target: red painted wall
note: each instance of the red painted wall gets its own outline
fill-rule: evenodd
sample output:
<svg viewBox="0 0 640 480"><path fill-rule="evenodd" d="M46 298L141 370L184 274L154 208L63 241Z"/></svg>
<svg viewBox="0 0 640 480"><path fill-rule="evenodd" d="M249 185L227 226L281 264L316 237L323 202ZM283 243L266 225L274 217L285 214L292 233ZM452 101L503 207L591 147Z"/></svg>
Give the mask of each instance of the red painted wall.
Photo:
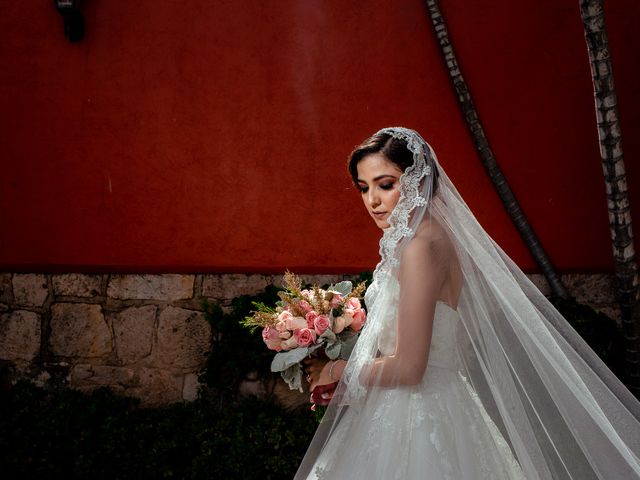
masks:
<svg viewBox="0 0 640 480"><path fill-rule="evenodd" d="M338 0L255 2L176 0L124 2L84 1L87 36L80 44L70 44L63 35L62 20L50 2L3 2L0 31L2 125L0 131L0 268L12 271L113 271L152 272L207 271L358 271L375 267L379 234L347 177L345 160L353 146L383 126L402 125L417 128L434 147L443 165L485 228L526 271L537 271L478 162L440 56L422 0L353 2ZM441 0L458 56L494 151L523 208L557 267L564 271L608 271L612 266L605 195L598 149L589 68L577 0L478 1ZM640 4L630 0L607 0L606 15L618 91L627 170L636 230L640 236L639 127L640 97L637 87L639 38L636 32Z"/></svg>

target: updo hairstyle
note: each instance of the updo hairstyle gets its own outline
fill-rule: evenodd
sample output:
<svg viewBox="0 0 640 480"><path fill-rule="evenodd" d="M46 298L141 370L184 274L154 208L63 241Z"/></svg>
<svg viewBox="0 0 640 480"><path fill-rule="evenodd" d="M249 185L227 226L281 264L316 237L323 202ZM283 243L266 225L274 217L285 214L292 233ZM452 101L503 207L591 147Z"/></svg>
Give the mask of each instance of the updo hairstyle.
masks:
<svg viewBox="0 0 640 480"><path fill-rule="evenodd" d="M379 153L383 155L403 172L414 163L413 154L408 148L405 141L394 137L388 133L378 133L367 139L353 150L348 159L348 169L353 182L356 187L358 186L358 178L357 165L363 158L370 154ZM437 186L438 172L436 166L432 164L432 169L434 176L434 182L433 195L437 190Z"/></svg>

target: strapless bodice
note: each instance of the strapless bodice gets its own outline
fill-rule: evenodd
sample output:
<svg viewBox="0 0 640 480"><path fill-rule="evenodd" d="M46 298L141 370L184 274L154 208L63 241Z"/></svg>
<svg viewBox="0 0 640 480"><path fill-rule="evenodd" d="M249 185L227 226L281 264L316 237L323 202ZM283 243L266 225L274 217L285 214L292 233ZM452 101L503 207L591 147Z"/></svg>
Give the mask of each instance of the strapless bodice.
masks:
<svg viewBox="0 0 640 480"><path fill-rule="evenodd" d="M431 343L429 354L428 364L443 368L458 369L458 352L456 346L456 332L459 321L459 313L443 301L437 301Z"/></svg>
<svg viewBox="0 0 640 480"><path fill-rule="evenodd" d="M456 331L459 321L459 313L443 301L437 301L435 309L431 343L429 352L428 365L457 370L458 366L458 355L456 347ZM388 283L390 291L384 292L393 296L391 300L394 307L377 319L381 322L380 335L378 341L378 348L381 354L386 356L391 355L395 352L397 337L397 322L396 317L399 292L399 285L396 280ZM372 307L376 307L374 300ZM379 294L383 292L375 292Z"/></svg>

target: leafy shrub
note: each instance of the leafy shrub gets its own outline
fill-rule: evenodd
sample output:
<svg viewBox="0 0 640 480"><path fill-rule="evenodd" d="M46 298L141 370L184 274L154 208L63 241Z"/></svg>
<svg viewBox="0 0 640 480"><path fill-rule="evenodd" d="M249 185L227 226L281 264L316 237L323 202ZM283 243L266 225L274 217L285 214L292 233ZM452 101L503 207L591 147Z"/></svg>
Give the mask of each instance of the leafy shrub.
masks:
<svg viewBox="0 0 640 480"><path fill-rule="evenodd" d="M139 408L137 400L117 395L106 389L98 389L90 395L67 389L47 391L22 380L1 396L0 435L0 468L3 478L11 479L46 478L90 478L94 480L182 478L261 479L292 478L317 426L307 410L287 411L275 404L248 397L234 405L214 404L202 398L190 403L180 403L161 408Z"/></svg>

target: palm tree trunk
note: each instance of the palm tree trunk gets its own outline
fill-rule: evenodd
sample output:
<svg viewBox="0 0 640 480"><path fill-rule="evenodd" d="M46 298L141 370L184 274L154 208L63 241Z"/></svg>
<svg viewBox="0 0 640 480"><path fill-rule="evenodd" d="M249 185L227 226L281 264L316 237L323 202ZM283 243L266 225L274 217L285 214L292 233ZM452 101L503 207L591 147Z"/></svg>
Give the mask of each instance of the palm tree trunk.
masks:
<svg viewBox="0 0 640 480"><path fill-rule="evenodd" d="M625 342L625 360L629 387L636 395L640 395L640 305L638 301L638 273L633 240L632 225L624 164L616 94L604 18L603 0L580 0L580 9L589 57L593 84L601 158L606 187L610 229L615 267L615 286L616 294L621 310L621 317Z"/></svg>
<svg viewBox="0 0 640 480"><path fill-rule="evenodd" d="M509 215L538 266L546 278L550 286L552 295L566 300L569 296L556 271L531 226L527 220L497 163L488 141L473 103L470 92L462 75L449 38L445 22L439 8L437 0L426 0L430 16L437 38L463 113L483 165Z"/></svg>

